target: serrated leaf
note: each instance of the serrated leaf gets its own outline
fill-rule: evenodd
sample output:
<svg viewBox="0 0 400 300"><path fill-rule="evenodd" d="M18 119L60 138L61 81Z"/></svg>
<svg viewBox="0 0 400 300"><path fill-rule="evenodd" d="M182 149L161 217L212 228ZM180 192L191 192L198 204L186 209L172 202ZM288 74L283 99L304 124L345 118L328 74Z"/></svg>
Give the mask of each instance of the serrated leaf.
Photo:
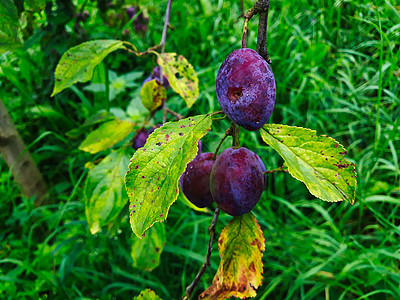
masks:
<svg viewBox="0 0 400 300"><path fill-rule="evenodd" d="M356 174L355 165L346 160L344 157L347 153L346 149L335 140L327 136L318 136L314 130L291 126L275 124L267 124L260 130L263 140L278 152L283 158L288 168L288 172L295 178L304 183L307 187L311 194L325 201L334 202L346 200L351 203L354 203L356 187Z"/></svg>
<svg viewBox="0 0 400 300"><path fill-rule="evenodd" d="M150 111L150 112L153 111L162 105L162 104L167 98L166 91L164 87L155 79L144 83L144 84L141 89L140 93L141 101L144 107Z"/></svg>
<svg viewBox="0 0 400 300"><path fill-rule="evenodd" d="M265 239L256 219L252 213L248 213L239 217L235 217L223 230L218 241L219 249L221 260L218 270L214 278L211 286L199 296L199 299L211 299L216 300L229 298L233 296L237 297L241 299L256 296L256 290L262 283L262 275L263 269L262 256L265 249Z"/></svg>
<svg viewBox="0 0 400 300"><path fill-rule="evenodd" d="M129 162L129 156L122 150L110 152L112 153L106 157L96 166L89 171L86 181L84 190L86 202L85 203L85 211L89 227L92 234L94 234L99 231L102 226L114 221L127 202L128 200L124 187L123 179L126 171L126 167Z"/></svg>
<svg viewBox="0 0 400 300"><path fill-rule="evenodd" d="M19 29L20 27L17 9L12 0L0 0L0 53L15 49L22 46L22 42L19 35Z"/></svg>
<svg viewBox="0 0 400 300"><path fill-rule="evenodd" d="M163 300L160 297L155 294L155 292L149 289L147 289L143 291L138 296L134 297L134 300Z"/></svg>
<svg viewBox="0 0 400 300"><path fill-rule="evenodd" d="M55 75L55 84L52 96L69 87L78 82L87 82L92 78L94 69L108 54L119 49L125 49L122 41L116 40L96 40L83 43L77 46L70 48L68 51L64 53L56 68Z"/></svg>
<svg viewBox="0 0 400 300"><path fill-rule="evenodd" d="M178 182L180 176L185 170L187 164L194 159L198 150L197 146L198 140L208 133L211 127L212 118L206 114L193 117L174 122L169 122L154 131L148 138L145 146L136 151L132 158L128 172L125 177L125 183L128 195L130 199L130 214L131 226L134 233L140 238L146 230L156 222L161 222L166 219L170 207L177 198L179 193Z"/></svg>
<svg viewBox="0 0 400 300"><path fill-rule="evenodd" d="M120 141L124 139L127 135L133 131L134 124L130 122L117 119L110 121L103 124L97 129L91 132L82 143L79 147L80 150L88 152L93 154L111 147Z"/></svg>
<svg viewBox="0 0 400 300"><path fill-rule="evenodd" d="M147 231L145 237L141 239L137 238L133 242L131 250L131 254L134 264L134 266L146 271L151 271L159 265L160 261L160 257L166 241L166 232L164 223L156 223Z"/></svg>
<svg viewBox="0 0 400 300"><path fill-rule="evenodd" d="M182 56L175 53L164 53L162 54L156 53L158 57L157 63L162 67L163 73L167 78L172 88L184 99L186 103L189 108L194 104L197 99L199 95L199 81L194 69L192 65Z"/></svg>

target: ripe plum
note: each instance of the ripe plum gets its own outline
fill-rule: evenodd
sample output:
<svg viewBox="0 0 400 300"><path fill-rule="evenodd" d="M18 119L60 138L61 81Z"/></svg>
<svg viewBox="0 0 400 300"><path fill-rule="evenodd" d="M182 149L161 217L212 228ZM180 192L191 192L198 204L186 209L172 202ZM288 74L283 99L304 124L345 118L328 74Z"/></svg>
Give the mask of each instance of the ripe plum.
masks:
<svg viewBox="0 0 400 300"><path fill-rule="evenodd" d="M274 76L269 65L256 51L246 48L241 48L230 53L221 66L217 74L216 87L217 97L222 109L231 120L248 130L254 131L261 128L269 119L274 108L276 92L275 81Z"/></svg>

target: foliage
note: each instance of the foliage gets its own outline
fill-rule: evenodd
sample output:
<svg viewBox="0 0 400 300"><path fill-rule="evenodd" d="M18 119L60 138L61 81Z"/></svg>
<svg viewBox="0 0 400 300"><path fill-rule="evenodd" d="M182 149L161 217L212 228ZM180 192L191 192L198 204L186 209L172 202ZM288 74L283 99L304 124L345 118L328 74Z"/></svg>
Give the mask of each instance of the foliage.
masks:
<svg viewBox="0 0 400 300"><path fill-rule="evenodd" d="M269 174L267 190L253 211L267 240L263 261L263 284L257 290L257 299L317 299L400 298L398 283L398 208L400 170L398 161L400 113L399 109L398 38L399 9L392 0L374 4L367 1L344 1L333 4L327 1L271 2L269 18L268 47L277 84L276 107L271 119L272 123L311 128L340 142L348 151L348 162L356 164L358 184L354 203L326 203L315 199L299 181L284 173ZM133 71L150 73L155 63L155 56L137 57L123 51L114 51L95 68L91 82L103 85L96 93L84 90L89 84L77 83L51 98L55 65L68 49L88 40L110 39L128 41L139 49L147 49L159 42L166 1L140 2L140 9L149 20L147 32L134 30L125 13L126 8L117 4L105 11L96 6L102 2L78 0L76 10L88 10L90 17L87 22L78 21L68 8L67 1L54 1L53 7L36 14L25 12L18 16L23 47L0 55L0 94L51 188L52 204L35 209L32 199L22 198L4 162L0 159L0 217L3 221L0 227L0 297L23 298L101 298L114 297L129 298L149 287L164 299L175 299L193 279L204 260L204 246L207 242L210 212L193 212L179 198L170 209L165 224L167 235L159 266L149 273L134 267L130 251L133 242L139 240L130 233L127 206L121 211L113 238L102 232L91 235L86 221L83 188L89 170L83 168L88 161L96 165L111 152L107 150L91 155L78 150L79 145L98 126L90 119L101 112L125 121L130 120L141 127L145 110L140 101L140 84L125 85L111 103L105 91L113 73L118 78ZM192 5L182 0L176 0L170 22L174 30L168 37L166 49L182 55L193 65L199 80L199 99L190 107L176 95L167 90L168 107L184 116L203 115L219 109L215 94L215 75L221 63L228 54L239 47L243 22L239 19L241 2L199 1ZM244 146L255 151L270 169L279 168L283 162L282 158L263 142L256 132L240 131L240 139ZM212 129L202 140L206 151L214 151L229 124L224 120L213 122ZM218 268L219 257L215 252L211 258L211 265L193 293L197 296L208 287ZM255 49L256 18L249 22L249 48ZM232 218L221 214L216 232L220 232ZM155 111L154 119L145 128L162 123L162 111ZM114 146L128 145L129 136ZM228 138L221 148L231 146ZM245 7L250 7L252 2L244 0ZM164 274L182 274L175 277Z"/></svg>

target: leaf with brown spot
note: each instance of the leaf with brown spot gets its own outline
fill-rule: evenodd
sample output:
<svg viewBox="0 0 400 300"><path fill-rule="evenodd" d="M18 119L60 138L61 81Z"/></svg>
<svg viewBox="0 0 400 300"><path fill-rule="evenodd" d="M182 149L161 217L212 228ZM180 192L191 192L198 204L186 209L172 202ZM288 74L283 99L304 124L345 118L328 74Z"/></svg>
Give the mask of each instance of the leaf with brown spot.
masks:
<svg viewBox="0 0 400 300"><path fill-rule="evenodd" d="M150 81L149 81L144 84L141 90L140 95L143 106L150 111L153 111L162 105L163 102L167 99L166 92L165 88L155 79Z"/></svg>
<svg viewBox="0 0 400 300"><path fill-rule="evenodd" d="M187 105L190 108L194 104L197 99L199 95L199 81L194 69L192 65L182 56L175 53L165 53L161 54L154 52L158 57L157 63L162 67L164 74L167 78L175 92L176 92L185 100Z"/></svg>
<svg viewBox="0 0 400 300"><path fill-rule="evenodd" d="M312 195L326 201L332 202L343 201L343 200L354 203L357 182L355 165L344 158L347 153L346 149L334 139L324 135L318 136L314 130L299 127L275 124L267 124L260 130L262 139L279 153L285 161L289 173L295 178L304 183Z"/></svg>
<svg viewBox="0 0 400 300"><path fill-rule="evenodd" d="M234 296L242 299L256 296L256 289L261 285L263 268L262 259L263 252L265 249L265 239L256 219L251 212L239 217L235 217L223 230L218 241L221 260L218 270L210 287L199 296L199 299L218 300L226 299Z"/></svg>

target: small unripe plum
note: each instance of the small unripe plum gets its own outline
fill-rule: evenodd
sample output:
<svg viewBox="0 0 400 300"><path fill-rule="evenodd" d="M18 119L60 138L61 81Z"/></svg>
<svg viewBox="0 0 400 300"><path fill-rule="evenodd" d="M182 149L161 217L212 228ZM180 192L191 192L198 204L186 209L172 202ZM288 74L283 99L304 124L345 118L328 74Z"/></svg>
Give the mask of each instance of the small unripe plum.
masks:
<svg viewBox="0 0 400 300"><path fill-rule="evenodd" d="M180 178L180 185L183 192L189 201L195 205L200 208L206 207L212 204L213 200L210 190L210 174L215 161L213 158L213 153L208 152L206 153L201 153L196 156L195 159L188 164L185 171Z"/></svg>
<svg viewBox="0 0 400 300"><path fill-rule="evenodd" d="M240 216L252 210L259 200L264 189L264 181L263 170L266 168L260 159L254 152L242 147L236 149L231 147L224 150L217 158L211 173L210 180L210 189L214 200L219 208L228 214L234 216Z"/></svg>
<svg viewBox="0 0 400 300"><path fill-rule="evenodd" d="M222 109L231 120L248 130L256 130L261 128L269 119L274 108L276 92L275 81L274 76L269 65L256 51L246 48L241 48L230 53L221 66L218 72L216 82L216 89L218 100Z"/></svg>

